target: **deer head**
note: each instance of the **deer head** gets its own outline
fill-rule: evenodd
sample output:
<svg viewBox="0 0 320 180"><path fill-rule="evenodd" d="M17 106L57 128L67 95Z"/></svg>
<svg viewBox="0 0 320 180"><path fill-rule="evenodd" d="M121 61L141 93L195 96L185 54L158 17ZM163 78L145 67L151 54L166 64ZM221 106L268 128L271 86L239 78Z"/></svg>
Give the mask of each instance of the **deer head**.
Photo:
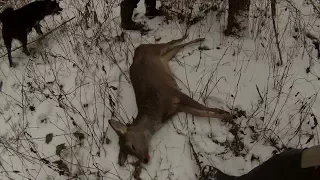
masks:
<svg viewBox="0 0 320 180"><path fill-rule="evenodd" d="M119 136L119 143L120 149L118 158L118 162L121 167L127 159L128 154L132 155L136 157L141 161L146 164L148 163L150 159L149 153L149 144L151 136L151 133L143 128L136 127L134 126L128 127L122 123L118 121L112 119L108 121L111 126Z"/></svg>

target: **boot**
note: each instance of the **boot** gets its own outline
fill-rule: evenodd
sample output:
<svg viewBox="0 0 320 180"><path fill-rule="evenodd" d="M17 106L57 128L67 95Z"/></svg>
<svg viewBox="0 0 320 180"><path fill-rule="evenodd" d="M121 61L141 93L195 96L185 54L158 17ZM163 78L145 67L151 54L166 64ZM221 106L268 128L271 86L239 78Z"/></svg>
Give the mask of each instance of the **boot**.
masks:
<svg viewBox="0 0 320 180"><path fill-rule="evenodd" d="M164 15L163 11L157 9L153 7L153 8L150 7L146 9L146 11L145 16L148 17L150 18L148 19L152 19L157 16L164 16Z"/></svg>
<svg viewBox="0 0 320 180"><path fill-rule="evenodd" d="M131 20L132 21L127 22L123 22L122 20L121 25L121 27L126 30L139 30L139 31L143 29L144 29L145 26L141 23L135 22Z"/></svg>
<svg viewBox="0 0 320 180"><path fill-rule="evenodd" d="M121 26L123 29L130 30L140 30L144 28L144 26L143 24L132 21L132 17L133 11L134 8L126 6L122 4L121 5L121 13L120 11L121 17Z"/></svg>

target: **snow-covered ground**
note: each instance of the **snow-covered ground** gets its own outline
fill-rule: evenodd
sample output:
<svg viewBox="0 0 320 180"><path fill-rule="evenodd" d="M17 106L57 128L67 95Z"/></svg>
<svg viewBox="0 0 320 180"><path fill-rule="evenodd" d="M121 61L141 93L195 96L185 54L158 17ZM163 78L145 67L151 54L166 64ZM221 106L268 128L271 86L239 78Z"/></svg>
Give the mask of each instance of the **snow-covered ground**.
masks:
<svg viewBox="0 0 320 180"><path fill-rule="evenodd" d="M137 113L136 103L128 72L135 47L142 43L158 43L180 38L186 29L185 23L180 24L176 18L167 22L161 16L148 21L143 15L145 11L143 0L138 4L136 21L145 20L152 31L143 36L137 32L126 31L121 35L119 11L119 0L111 1L98 0L90 1L90 7L80 0L64 1L60 3L64 10L60 16L48 17L42 23L44 32L48 32L74 17L76 17L53 31L40 42L29 44L29 48L34 52L34 56L27 57L20 49L13 52L13 61L19 63L18 68L9 68L7 56L0 56L0 136L0 179L67 179L66 172L70 172L73 179L130 179L133 175L135 158L129 156L128 162L123 168L117 164L119 148L117 135L107 122L111 117L130 123ZM308 31L318 36L320 22L314 5L320 9L317 1L313 0L313 5L299 0L289 1L281 1L278 5L277 28L279 35L281 57L284 63L281 67L276 65L280 58L275 39L268 3L263 0L253 0L252 4L249 29L251 34L240 39L223 36L227 14L216 11L210 12L204 19L190 27L188 41L200 37L207 38L202 44L186 47L170 63L171 68L182 91L208 106L224 108L228 110L237 108L246 112L246 117L243 116L235 120L235 124L226 123L218 119L193 117L182 112L175 116L153 137L150 150L151 162L143 166L140 178L145 179L196 179L200 173L190 143L196 152L203 166L212 165L230 174L237 175L244 174L270 157L273 152L281 152L284 147L301 148L319 144L319 128L317 120L320 115L320 102L318 96L320 85L320 66L312 42L301 32ZM39 37L33 31L29 36L29 42ZM0 55L6 54L2 40ZM15 40L13 46L21 46ZM194 7L200 6L195 0ZM226 5L222 2L221 7Z"/></svg>

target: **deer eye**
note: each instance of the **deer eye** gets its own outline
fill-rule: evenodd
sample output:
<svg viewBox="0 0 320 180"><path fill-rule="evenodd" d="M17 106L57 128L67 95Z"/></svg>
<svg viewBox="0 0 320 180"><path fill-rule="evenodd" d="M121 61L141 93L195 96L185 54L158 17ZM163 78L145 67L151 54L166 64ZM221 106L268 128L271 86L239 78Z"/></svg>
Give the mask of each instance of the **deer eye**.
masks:
<svg viewBox="0 0 320 180"><path fill-rule="evenodd" d="M134 145L132 145L132 149L135 151L136 150Z"/></svg>

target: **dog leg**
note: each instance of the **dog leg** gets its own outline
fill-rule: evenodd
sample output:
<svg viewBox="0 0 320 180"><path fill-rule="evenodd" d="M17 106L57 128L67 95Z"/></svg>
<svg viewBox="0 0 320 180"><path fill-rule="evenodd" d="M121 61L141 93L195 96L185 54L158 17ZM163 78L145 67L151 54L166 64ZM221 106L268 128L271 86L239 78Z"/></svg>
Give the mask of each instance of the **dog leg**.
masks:
<svg viewBox="0 0 320 180"><path fill-rule="evenodd" d="M18 38L18 39L21 43L23 47L23 52L28 56L30 56L30 53L27 47L27 34L25 34Z"/></svg>
<svg viewBox="0 0 320 180"><path fill-rule="evenodd" d="M7 38L9 37L7 36L2 37L4 38L4 42L7 50L9 63L10 67L14 67L15 65L12 61L11 49L12 43L12 39L11 37Z"/></svg>
<svg viewBox="0 0 320 180"><path fill-rule="evenodd" d="M37 22L34 27L34 28L39 35L43 35L43 33L41 29L41 24L40 26L39 22Z"/></svg>

